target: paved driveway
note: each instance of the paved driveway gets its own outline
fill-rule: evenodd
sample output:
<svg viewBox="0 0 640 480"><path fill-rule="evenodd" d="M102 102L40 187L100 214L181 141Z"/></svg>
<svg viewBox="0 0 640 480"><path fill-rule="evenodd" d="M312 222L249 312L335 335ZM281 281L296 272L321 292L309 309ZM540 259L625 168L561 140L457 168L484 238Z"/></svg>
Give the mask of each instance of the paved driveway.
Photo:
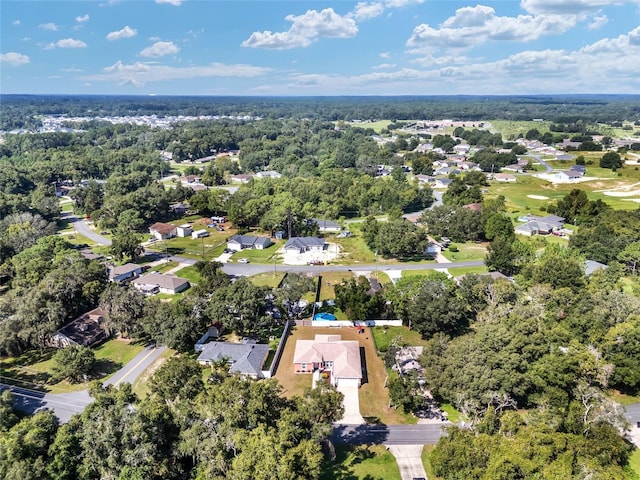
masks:
<svg viewBox="0 0 640 480"><path fill-rule="evenodd" d="M421 445L392 445L387 448L395 457L403 480L412 480L416 478L427 478L421 457L423 446Z"/></svg>
<svg viewBox="0 0 640 480"><path fill-rule="evenodd" d="M344 417L338 422L341 424L358 425L366 423L360 413L359 406L359 390L357 386L343 385L338 384L337 390L344 395L343 405L344 403Z"/></svg>

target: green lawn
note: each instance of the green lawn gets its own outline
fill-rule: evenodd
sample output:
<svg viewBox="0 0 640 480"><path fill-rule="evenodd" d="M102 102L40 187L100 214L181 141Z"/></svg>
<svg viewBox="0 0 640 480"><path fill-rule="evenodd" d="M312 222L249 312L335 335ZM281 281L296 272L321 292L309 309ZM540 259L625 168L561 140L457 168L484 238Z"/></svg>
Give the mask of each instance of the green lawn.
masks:
<svg viewBox="0 0 640 480"><path fill-rule="evenodd" d="M176 276L187 279L192 284L197 284L201 281L201 277L197 270L195 266L188 266L181 269L176 272Z"/></svg>
<svg viewBox="0 0 640 480"><path fill-rule="evenodd" d="M640 477L640 449L636 448L629 459L629 465L634 472L635 472L638 477Z"/></svg>
<svg viewBox="0 0 640 480"><path fill-rule="evenodd" d="M448 271L453 277L457 277L470 274L480 274L485 273L489 270L484 266L479 266L477 267L467 267L449 268Z"/></svg>
<svg viewBox="0 0 640 480"><path fill-rule="evenodd" d="M285 276L285 272L274 272L270 273L265 273L254 275L247 278L255 285L258 286L268 286L272 288L276 288Z"/></svg>
<svg viewBox="0 0 640 480"><path fill-rule="evenodd" d="M460 422L463 418L462 414L458 411L457 411L453 405L446 403L440 405L441 410L447 413L447 417L451 422L456 423Z"/></svg>
<svg viewBox="0 0 640 480"><path fill-rule="evenodd" d="M89 238L77 233L75 233L71 234L63 235L63 238L73 245L86 244L92 246L92 245L96 245L94 241Z"/></svg>
<svg viewBox="0 0 640 480"><path fill-rule="evenodd" d="M459 262L466 261L471 261L484 260L486 253L486 245L479 243L460 243L462 244L455 243L459 251L457 252L452 252L448 249L442 251L443 256L451 261ZM445 263L442 267L446 267Z"/></svg>
<svg viewBox="0 0 640 480"><path fill-rule="evenodd" d="M432 480L436 480L441 477L436 477L431 464L430 457L431 453L434 449L436 445L424 445L423 449L421 457L422 457L422 462L428 479Z"/></svg>
<svg viewBox="0 0 640 480"><path fill-rule="evenodd" d="M365 445L356 447L342 446L336 446L336 460L333 462L326 462L320 477L321 480L352 480L356 479L377 480L400 480L401 478L397 464L392 454L382 445Z"/></svg>
<svg viewBox="0 0 640 480"><path fill-rule="evenodd" d="M285 242L281 240L276 240L273 245L265 249L245 249L233 254L232 259L233 262L237 262L241 258L249 259L253 263L282 263L281 259L281 255L277 252L283 244Z"/></svg>
<svg viewBox="0 0 640 480"><path fill-rule="evenodd" d="M404 343L411 346L422 346L426 345L427 341L423 339L417 331L409 330L409 328L405 326L382 326L378 327L372 327L371 329L376 347L378 351L386 351L393 340L401 336L403 344Z"/></svg>
<svg viewBox="0 0 640 480"><path fill-rule="evenodd" d="M88 387L87 383L72 384L66 381L50 383L53 362L52 358L57 349L46 349L41 355L38 349L32 349L17 357L6 357L0 360L1 379L6 383L10 383L28 388L44 390L53 393L63 393L81 390ZM93 349L97 362L97 371L103 374L98 378L105 379L123 366L142 350L143 346L120 340L111 340Z"/></svg>
<svg viewBox="0 0 640 480"><path fill-rule="evenodd" d="M159 264L150 268L148 272L152 272L163 273L174 268L178 266L178 262L172 261L167 261L169 262Z"/></svg>

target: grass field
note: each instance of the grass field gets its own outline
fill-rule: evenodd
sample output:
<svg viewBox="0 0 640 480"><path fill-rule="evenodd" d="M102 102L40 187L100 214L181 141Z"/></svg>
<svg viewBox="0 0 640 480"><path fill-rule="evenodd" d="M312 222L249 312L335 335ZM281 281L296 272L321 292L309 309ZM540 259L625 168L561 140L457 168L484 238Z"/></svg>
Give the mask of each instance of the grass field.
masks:
<svg viewBox="0 0 640 480"><path fill-rule="evenodd" d="M151 272L163 273L174 268L178 266L178 263L174 261L167 261L169 262L162 263L152 267L148 271Z"/></svg>
<svg viewBox="0 0 640 480"><path fill-rule="evenodd" d="M285 272L277 272L273 273L265 273L254 275L247 278L255 285L258 286L268 286L272 288L276 288L285 276Z"/></svg>
<svg viewBox="0 0 640 480"><path fill-rule="evenodd" d="M479 266L477 267L469 267L449 268L448 271L453 277L456 277L471 274L480 274L485 273L489 270L484 266Z"/></svg>
<svg viewBox="0 0 640 480"><path fill-rule="evenodd" d="M0 359L1 381L28 388L46 391L52 393L63 393L81 390L88 387L87 383L72 384L66 381L50 383L53 363L52 358L57 349L46 349L42 354L36 349L32 349L17 357L7 357ZM126 341L114 339L106 342L93 350L96 358L98 377L103 380L122 367L138 353L142 350L143 346Z"/></svg>
<svg viewBox="0 0 640 480"><path fill-rule="evenodd" d="M275 240L274 244L265 249L245 249L233 254L232 259L233 262L237 262L241 258L249 259L253 263L274 263L281 264L282 256L278 252L285 242L281 240Z"/></svg>
<svg viewBox="0 0 640 480"><path fill-rule="evenodd" d="M424 445L422 453L422 462L428 479L433 480L438 480L442 477L436 477L433 471L433 468L431 464L430 457L431 452L435 449L435 445Z"/></svg>
<svg viewBox="0 0 640 480"><path fill-rule="evenodd" d="M629 459L629 465L638 477L640 477L640 449L636 448Z"/></svg>
<svg viewBox="0 0 640 480"><path fill-rule="evenodd" d="M336 447L336 461L325 463L320 479L323 480L353 480L357 479L376 480L401 480L400 472L394 457L383 445L365 445L361 446L340 446Z"/></svg>
<svg viewBox="0 0 640 480"><path fill-rule="evenodd" d="M287 340L286 345L275 376L283 387L285 396L290 397L303 394L305 388L311 387L311 375L293 373L293 357L297 339L313 339L316 334L340 334L343 340L356 340L365 350L365 358L367 370L368 382L362 385L359 391L360 411L364 418L373 423L396 424L407 423L407 419L389 406L388 390L384 387L386 376L386 372L381 358L377 356L371 333L367 329L365 335L358 334L356 328L321 328L296 326Z"/></svg>
<svg viewBox="0 0 640 480"><path fill-rule="evenodd" d="M480 243L455 243L459 251L457 252L452 252L448 249L442 251L442 255L451 261L459 262L468 261L484 260L487 252L486 249L486 244Z"/></svg>
<svg viewBox="0 0 640 480"><path fill-rule="evenodd" d="M197 284L201 281L201 277L197 270L195 266L188 266L181 269L176 272L176 276L187 279L192 284Z"/></svg>
<svg viewBox="0 0 640 480"><path fill-rule="evenodd" d="M403 343L412 346L422 346L426 345L427 341L423 339L418 332L411 330L405 326L384 326L380 327L373 327L371 328L376 348L380 351L386 351L393 340L399 337L401 337Z"/></svg>

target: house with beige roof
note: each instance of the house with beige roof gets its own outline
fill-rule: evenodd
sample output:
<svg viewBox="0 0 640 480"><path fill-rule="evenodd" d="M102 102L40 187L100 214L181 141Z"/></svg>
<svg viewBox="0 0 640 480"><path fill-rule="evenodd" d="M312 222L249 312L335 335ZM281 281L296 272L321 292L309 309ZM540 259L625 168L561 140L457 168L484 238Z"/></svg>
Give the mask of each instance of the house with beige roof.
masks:
<svg viewBox="0 0 640 480"><path fill-rule="evenodd" d="M310 373L320 371L329 375L330 383L335 386L360 386L362 379L362 367L359 341L342 341L340 335L331 335L317 334L314 340L297 340L294 354L294 373Z"/></svg>

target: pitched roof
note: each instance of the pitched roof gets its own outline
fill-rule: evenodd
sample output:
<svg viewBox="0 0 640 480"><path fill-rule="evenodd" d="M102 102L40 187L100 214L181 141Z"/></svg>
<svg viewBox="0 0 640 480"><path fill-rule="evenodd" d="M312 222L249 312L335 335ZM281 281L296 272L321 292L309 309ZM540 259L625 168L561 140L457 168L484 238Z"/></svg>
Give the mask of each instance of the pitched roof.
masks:
<svg viewBox="0 0 640 480"><path fill-rule="evenodd" d="M562 171L558 174L563 174L567 176L569 178L579 178L583 175L580 172L574 169L571 169L566 171Z"/></svg>
<svg viewBox="0 0 640 480"><path fill-rule="evenodd" d="M67 337L79 345L90 346L107 338L106 332L102 327L101 323L107 315L105 311L100 308L97 308L83 314L79 317L63 327L58 332Z"/></svg>
<svg viewBox="0 0 640 480"><path fill-rule="evenodd" d="M313 219L311 220L317 224L319 228L343 228L338 224L330 220L318 219Z"/></svg>
<svg viewBox="0 0 640 480"><path fill-rule="evenodd" d="M111 279L117 276L126 274L131 273L142 270L142 266L130 263L125 264L120 266L112 267L109 270L109 278Z"/></svg>
<svg viewBox="0 0 640 480"><path fill-rule="evenodd" d="M323 335L317 334L314 340L297 340L294 355L293 363L320 363L326 361L333 361L333 375L337 378L362 378L362 372L359 342L355 341L342 341L340 335Z"/></svg>
<svg viewBox="0 0 640 480"><path fill-rule="evenodd" d="M592 275L595 272L599 270L608 268L608 265L596 261L590 260L586 260L584 265L585 271L585 275L588 276Z"/></svg>
<svg viewBox="0 0 640 480"><path fill-rule="evenodd" d="M153 224L148 228L152 232L157 232L163 235L169 234L173 232L176 228L176 226L172 224L162 223L163 222L158 222Z"/></svg>
<svg viewBox="0 0 640 480"><path fill-rule="evenodd" d="M240 344L224 342L210 342L205 344L201 353L198 358L198 361L216 362L225 359L232 363L229 372L250 375L259 376L266 358L269 350L269 346L264 344Z"/></svg>
<svg viewBox="0 0 640 480"><path fill-rule="evenodd" d="M187 280L173 275L163 274L153 272L142 276L134 280L133 283L137 285L150 285L157 286L161 288L175 290L189 283Z"/></svg>
<svg viewBox="0 0 640 480"><path fill-rule="evenodd" d="M288 239L284 247L286 249L293 248L297 249L301 249L310 247L315 246L324 246L325 242L323 239L316 237L293 237Z"/></svg>
<svg viewBox="0 0 640 480"><path fill-rule="evenodd" d="M228 243L237 243L245 247L251 247L255 245L262 245L263 247L270 246L271 242L270 238L266 237L261 237L248 235L244 235L234 234L228 241Z"/></svg>

